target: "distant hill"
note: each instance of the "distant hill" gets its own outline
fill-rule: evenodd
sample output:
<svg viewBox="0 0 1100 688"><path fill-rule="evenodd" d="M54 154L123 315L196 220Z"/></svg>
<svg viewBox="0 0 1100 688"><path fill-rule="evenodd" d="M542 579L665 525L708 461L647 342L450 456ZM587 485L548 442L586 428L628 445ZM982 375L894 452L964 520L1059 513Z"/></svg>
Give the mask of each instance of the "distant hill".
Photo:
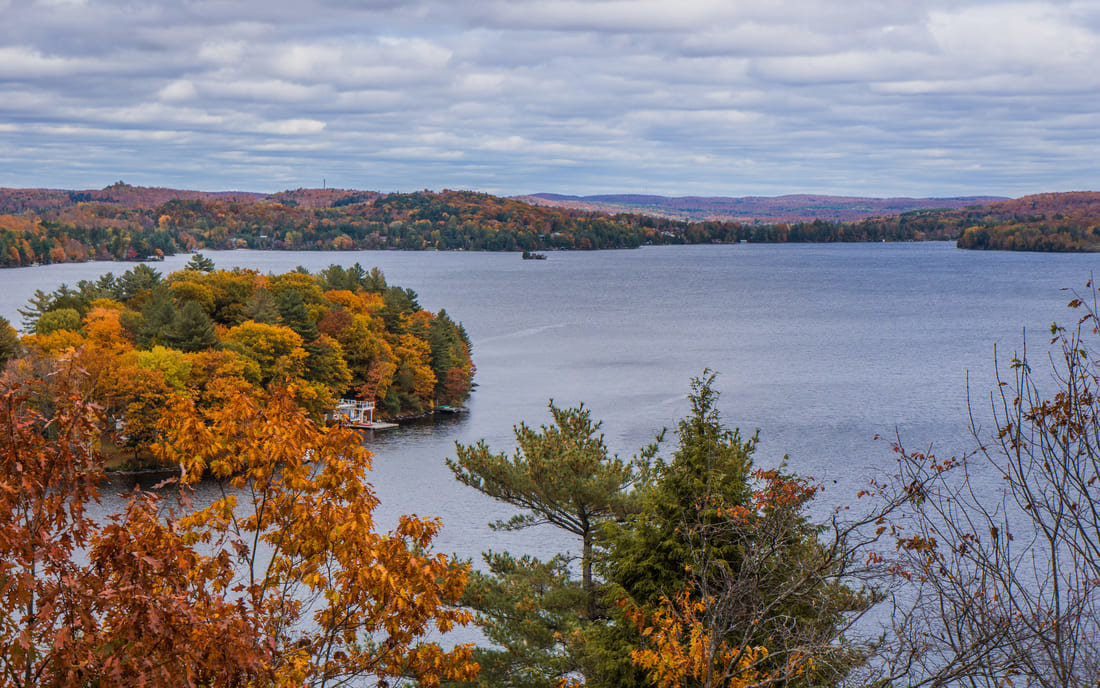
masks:
<svg viewBox="0 0 1100 688"><path fill-rule="evenodd" d="M1100 193L1087 191L1037 194L990 204L979 211L954 211L957 215L954 220L959 230L957 245L961 248L998 250L1049 251L1059 252L1100 250Z"/></svg>
<svg viewBox="0 0 1100 688"><path fill-rule="evenodd" d="M298 189L269 194L242 192L209 192L132 186L119 182L99 190L73 190L0 188L0 267L89 260L142 260L197 249L359 250L364 249L529 251L533 250L631 248L645 244L686 242L687 223L643 215L619 216L560 208L544 207L473 191L391 193L338 189ZM723 238L707 233L706 240Z"/></svg>
<svg viewBox="0 0 1100 688"><path fill-rule="evenodd" d="M155 208L171 200L216 200L240 202L253 202L265 198L268 194L235 191L221 192L209 192L171 189L155 187L135 187L119 181L102 189L90 190L26 189L0 188L0 213L9 214L37 213L69 207L81 203L99 203L116 205L129 208L147 210Z"/></svg>
<svg viewBox="0 0 1100 688"><path fill-rule="evenodd" d="M874 199L821 196L787 196L772 198L666 198L654 196L526 197L524 201L471 191L392 193L338 189L299 189L267 194L240 191L214 192L137 187L118 182L100 190L0 189L0 267L91 260L142 260L196 249L353 250L370 249L528 251L605 249L674 244L799 243L949 240L964 248L1054 251L1091 251L1100 249L1100 193L1083 192L1045 194L989 203L990 197L939 199ZM609 212L588 207L626 199L632 212ZM707 220L684 220L674 214L706 213Z"/></svg>
<svg viewBox="0 0 1100 688"><path fill-rule="evenodd" d="M702 197L696 196L674 197L629 194L613 195L572 196L548 193L539 193L515 198L534 204L613 213L639 213L689 221L783 222L822 220L842 222L894 215L916 210L933 209L958 209L1008 199L995 196L979 196L944 198L873 198L799 194L773 197Z"/></svg>

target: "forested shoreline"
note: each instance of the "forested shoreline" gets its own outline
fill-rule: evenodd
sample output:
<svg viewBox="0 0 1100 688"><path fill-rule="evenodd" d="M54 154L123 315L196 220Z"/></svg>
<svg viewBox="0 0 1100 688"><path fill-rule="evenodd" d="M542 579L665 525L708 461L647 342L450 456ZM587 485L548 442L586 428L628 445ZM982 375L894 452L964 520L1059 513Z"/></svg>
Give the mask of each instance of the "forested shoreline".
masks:
<svg viewBox="0 0 1100 688"><path fill-rule="evenodd" d="M135 187L119 182L99 191L0 190L0 266L7 267L92 260L147 260L200 249L321 250L456 250L525 251L612 249L656 245L726 243L866 242L940 240L957 241L959 248L1059 251L1091 251L1100 248L1100 193L1045 194L957 210L918 210L887 217L844 222L822 220L760 223L721 221L690 222L640 214L612 214L543 206L469 191L394 193L324 189L302 189L274 194L209 193Z"/></svg>
<svg viewBox="0 0 1100 688"><path fill-rule="evenodd" d="M253 270L217 270L210 260L197 253L183 270L163 275L143 263L117 277L109 273L99 279L36 294L21 312L25 334L20 340L5 321L0 339L0 356L12 360L10 375L32 378L52 361L67 360L85 372L89 394L120 431L117 446L127 466L147 465L167 410L178 397L192 400L200 410L211 411L236 392L253 397L274 386L292 388L294 399L320 421L340 397L376 402L379 418L422 414L442 405L461 404L471 391L474 370L466 331L443 311L434 314L421 309L414 291L388 284L380 270L333 265L313 275L304 270L269 276Z"/></svg>

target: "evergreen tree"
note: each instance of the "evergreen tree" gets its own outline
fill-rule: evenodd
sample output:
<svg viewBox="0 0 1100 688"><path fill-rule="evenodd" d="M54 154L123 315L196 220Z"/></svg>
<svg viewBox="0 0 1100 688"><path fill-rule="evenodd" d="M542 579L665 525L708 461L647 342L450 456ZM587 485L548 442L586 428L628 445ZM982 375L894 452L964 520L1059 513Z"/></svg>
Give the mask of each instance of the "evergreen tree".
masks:
<svg viewBox="0 0 1100 688"><path fill-rule="evenodd" d="M482 668L478 679L472 686L508 686L516 688L557 688L576 678L581 668L571 644L587 622L578 612L584 605L585 594L571 572L570 557L558 554L546 562L530 556L516 558L507 553L488 552L483 555L488 570L471 572L463 597L463 603L477 612L477 622L493 647L475 649L474 658Z"/></svg>
<svg viewBox="0 0 1100 688"><path fill-rule="evenodd" d="M144 264L139 264L125 272L118 280L120 294L123 300L129 301L142 292L152 290L161 283L160 273Z"/></svg>
<svg viewBox="0 0 1100 688"><path fill-rule="evenodd" d="M648 645L638 623L671 613L679 619L696 616L697 629L715 651L705 661L719 664L730 656L750 657L751 670L779 685L835 686L862 659L857 649L842 638L846 613L864 611L873 600L865 591L850 588L844 575L848 552L835 551L818 542L822 528L809 521L803 511L815 489L780 470L752 471L752 457L757 437L746 439L723 425L717 412L713 373L692 380L691 414L678 425L678 445L670 461L656 460L652 479L641 497L641 507L631 518L608 526L604 572L609 584L608 607L616 615L612 623L593 628L586 647L585 670L591 686L623 687L653 685L637 664L638 651ZM708 666L700 686L726 685L713 677ZM731 655L715 650L733 647Z"/></svg>
<svg viewBox="0 0 1100 688"><path fill-rule="evenodd" d="M176 312L169 327L163 336L165 345L186 352L193 352L202 351L216 346L218 341L213 322L203 308L196 301L187 301Z"/></svg>
<svg viewBox="0 0 1100 688"><path fill-rule="evenodd" d="M110 271L94 282L86 280L82 280L77 283L77 288L82 299L89 304L93 301L99 299L104 299L121 300L121 289L117 279Z"/></svg>
<svg viewBox="0 0 1100 688"><path fill-rule="evenodd" d="M612 579L638 602L645 605L655 603L662 595L671 597L682 587L684 567L699 539L685 525L711 525L725 519L720 512L729 505L747 505L751 499L750 474L757 437L743 439L738 429L730 430L722 424L716 405L718 394L713 388L713 375L692 379L690 416L678 422L678 445L670 461L657 458L653 467L655 481L644 496L644 508L634 518L614 529L609 566ZM730 561L739 557L738 546L719 546L714 555Z"/></svg>
<svg viewBox="0 0 1100 688"><path fill-rule="evenodd" d="M345 290L355 292L363 290L367 281L367 272L358 262L346 269L341 266L333 264L320 271L317 277L324 290Z"/></svg>
<svg viewBox="0 0 1100 688"><path fill-rule="evenodd" d="M522 423L514 429L518 447L512 456L493 453L483 441L470 446L456 445L457 459L446 461L458 480L496 499L524 510L509 520L491 524L493 528L513 530L548 524L574 534L581 540L580 582L569 577L566 557L556 557L545 563L529 557L518 559L505 555L488 553L489 574L477 574L464 602L474 609L487 635L503 646L504 650L482 649L486 670L481 683L491 685L552 686L579 667L573 645L581 629L605 613L600 604L601 590L593 575L596 539L601 524L614 517L622 517L635 506L630 488L640 476L641 464L609 456L599 428L584 407L561 409L549 404L554 423L535 430ZM531 605L547 603L546 609Z"/></svg>
<svg viewBox="0 0 1100 688"><path fill-rule="evenodd" d="M0 369L11 359L17 356L21 351L21 345L17 333L6 318L0 317Z"/></svg>
<svg viewBox="0 0 1100 688"><path fill-rule="evenodd" d="M18 313L22 316L22 328L24 332L34 332L39 319L43 314L51 309L53 299L52 294L47 294L40 289L36 289L33 296L29 300L28 305L24 308L17 309Z"/></svg>
<svg viewBox="0 0 1100 688"><path fill-rule="evenodd" d="M373 267L363 281L363 284L367 291L378 293L382 293L388 288L384 274L378 267Z"/></svg>
<svg viewBox="0 0 1100 688"><path fill-rule="evenodd" d="M214 261L200 253L195 253L184 267L185 270L190 270L207 273L212 272L215 268Z"/></svg>
<svg viewBox="0 0 1100 688"><path fill-rule="evenodd" d="M468 337L463 327L452 320L442 308L431 322L426 336L431 352L431 368L436 377L435 396L437 403L447 404L462 401L468 395L472 370L467 370L469 358L470 346Z"/></svg>
<svg viewBox="0 0 1100 688"><path fill-rule="evenodd" d="M177 313L175 304L166 290L161 289L154 291L145 302L141 310L141 318L136 324L135 341L139 349L149 349L156 345L167 345L169 340L173 335Z"/></svg>
<svg viewBox="0 0 1100 688"><path fill-rule="evenodd" d="M301 293L294 289L287 289L279 293L277 304L281 324L293 330L302 338L304 343L310 343L316 340L319 334L316 324L310 316Z"/></svg>
<svg viewBox="0 0 1100 688"><path fill-rule="evenodd" d="M400 333L404 332L402 317L413 313L421 309L417 301L418 296L414 290L398 287L387 287L383 293L384 305L380 312L387 329L393 332Z"/></svg>
<svg viewBox="0 0 1100 688"><path fill-rule="evenodd" d="M281 321L277 303L267 290L259 289L249 297L240 310L239 317L240 322L252 321L265 324L277 324Z"/></svg>
<svg viewBox="0 0 1100 688"><path fill-rule="evenodd" d="M72 309L76 311L82 316L88 310L89 300L80 291L74 290L64 283L63 283L53 292L49 310L54 310L64 308Z"/></svg>
<svg viewBox="0 0 1100 688"><path fill-rule="evenodd" d="M345 393L351 384L352 374L345 359L341 345L335 340L327 336L321 336L313 341L304 343L303 348L307 351L306 366L306 378L327 387L332 395L337 397Z"/></svg>

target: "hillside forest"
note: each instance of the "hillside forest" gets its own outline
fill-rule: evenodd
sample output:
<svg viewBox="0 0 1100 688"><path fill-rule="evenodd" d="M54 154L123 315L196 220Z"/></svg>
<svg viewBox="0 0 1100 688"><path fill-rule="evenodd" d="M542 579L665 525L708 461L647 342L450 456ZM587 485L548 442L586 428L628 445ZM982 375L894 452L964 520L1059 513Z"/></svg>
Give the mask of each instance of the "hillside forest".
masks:
<svg viewBox="0 0 1100 688"><path fill-rule="evenodd" d="M119 182L98 191L0 189L0 267L94 260L146 260L198 249L357 250L369 249L519 251L630 248L646 245L687 244L951 240L961 248L1057 251L1091 251L1100 247L1100 194L1089 192L1045 194L958 209L928 209L854 221L805 220L785 222L687 221L637 213L608 213L540 205L468 191L390 193L328 189L302 189L271 194L212 193L136 187Z"/></svg>
<svg viewBox="0 0 1100 688"><path fill-rule="evenodd" d="M119 431L118 458L132 465L148 462L167 408L178 398L190 399L200 411L213 411L236 393L252 398L273 387L289 388L295 401L319 421L340 397L375 401L379 418L427 413L439 405L460 404L470 392L474 370L466 331L443 311L433 314L421 308L413 291L388 284L379 269L331 266L313 275L303 269L271 276L250 269L216 270L210 260L197 253L183 270L164 275L141 263L117 277L110 273L95 281L61 286L51 294L38 291L22 313L25 335L18 340L11 325L3 322L2 355L7 359L22 354L12 371L31 379L61 359L85 372L85 388Z"/></svg>

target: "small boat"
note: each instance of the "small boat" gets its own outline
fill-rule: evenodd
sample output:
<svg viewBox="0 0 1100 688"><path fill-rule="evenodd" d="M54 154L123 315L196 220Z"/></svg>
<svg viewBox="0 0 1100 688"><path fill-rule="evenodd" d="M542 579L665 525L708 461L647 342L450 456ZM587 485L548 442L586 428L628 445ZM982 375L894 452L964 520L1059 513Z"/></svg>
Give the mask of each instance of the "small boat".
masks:
<svg viewBox="0 0 1100 688"><path fill-rule="evenodd" d="M525 250L522 254L522 259L527 260L546 260L547 256L544 254L537 253Z"/></svg>

